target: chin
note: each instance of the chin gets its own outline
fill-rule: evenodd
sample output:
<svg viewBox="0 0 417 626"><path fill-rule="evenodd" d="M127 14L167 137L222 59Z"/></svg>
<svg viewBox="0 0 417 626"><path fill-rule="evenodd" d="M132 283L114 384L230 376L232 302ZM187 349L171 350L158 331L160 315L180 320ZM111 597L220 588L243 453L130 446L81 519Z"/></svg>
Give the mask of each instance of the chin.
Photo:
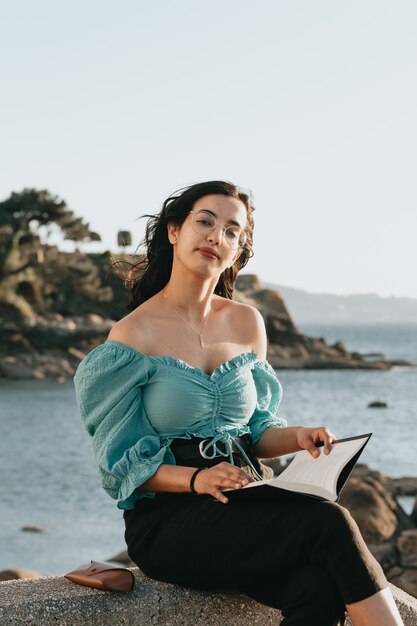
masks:
<svg viewBox="0 0 417 626"><path fill-rule="evenodd" d="M193 271L198 275L203 278L219 278L221 273L222 273L223 269L219 269L218 267L203 266L200 265L200 267L196 267Z"/></svg>

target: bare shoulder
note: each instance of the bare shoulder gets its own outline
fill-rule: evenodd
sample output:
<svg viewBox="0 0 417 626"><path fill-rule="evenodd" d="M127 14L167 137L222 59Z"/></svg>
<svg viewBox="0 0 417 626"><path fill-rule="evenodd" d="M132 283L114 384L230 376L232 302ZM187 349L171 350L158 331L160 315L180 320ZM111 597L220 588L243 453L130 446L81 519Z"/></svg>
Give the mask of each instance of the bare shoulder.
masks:
<svg viewBox="0 0 417 626"><path fill-rule="evenodd" d="M152 317L150 307L145 303L120 320L115 324L108 335L108 339L127 344L141 351L146 352L147 344L146 339L149 335L149 328Z"/></svg>
<svg viewBox="0 0 417 626"><path fill-rule="evenodd" d="M251 324L260 324L264 326L263 318L261 314L258 309L251 305L243 303L238 302L234 300L229 300L228 302L232 308L232 312L234 316L238 316L240 320L244 323Z"/></svg>
<svg viewBox="0 0 417 626"><path fill-rule="evenodd" d="M248 304L240 303L229 299L228 304L228 311L234 327L238 327L240 336L242 337L243 342L250 346L251 351L255 352L261 359L266 358L267 339L264 320L260 312L254 307Z"/></svg>

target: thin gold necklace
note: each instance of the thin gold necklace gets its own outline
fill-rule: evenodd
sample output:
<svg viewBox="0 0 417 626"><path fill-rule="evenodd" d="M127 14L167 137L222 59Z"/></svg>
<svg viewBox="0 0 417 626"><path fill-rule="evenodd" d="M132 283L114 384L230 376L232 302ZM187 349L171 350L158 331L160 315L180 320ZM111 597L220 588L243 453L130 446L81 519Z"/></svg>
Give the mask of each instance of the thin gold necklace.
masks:
<svg viewBox="0 0 417 626"><path fill-rule="evenodd" d="M201 348L204 349L205 347L203 339L203 333L208 320L209 316L211 312L211 307L206 316L202 327L201 332L196 331L194 327L183 317L168 299L166 295L165 290L162 295L168 304L182 321L196 334L198 335Z"/></svg>

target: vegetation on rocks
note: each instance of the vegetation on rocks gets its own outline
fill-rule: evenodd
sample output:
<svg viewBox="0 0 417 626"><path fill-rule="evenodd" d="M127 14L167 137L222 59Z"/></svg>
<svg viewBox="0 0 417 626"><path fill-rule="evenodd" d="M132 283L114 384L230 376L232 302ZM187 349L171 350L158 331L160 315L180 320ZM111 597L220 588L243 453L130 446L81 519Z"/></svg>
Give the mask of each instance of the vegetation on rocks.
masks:
<svg viewBox="0 0 417 626"><path fill-rule="evenodd" d="M13 192L10 197L0 203L0 317L5 317L34 319L35 314L56 309L62 293L71 288L79 291L88 298L89 292L82 289L85 282L85 278L93 269L84 255L72 267L65 264L65 260L58 252L56 248L47 245L48 239L54 230L58 230L63 238L77 242L100 241L100 236L89 228L88 224L69 209L64 201L44 190L25 189L18 193Z"/></svg>
<svg viewBox="0 0 417 626"><path fill-rule="evenodd" d="M73 374L81 358L93 347L104 341L113 323L126 314L128 306L128 293L123 281L113 267L110 253L87 254L80 249L83 242L99 241L100 237L81 217L77 217L64 201L45 190L25 189L0 203L0 353L4 356L0 361L0 378L46 378L62 379ZM268 359L276 369L323 368L359 368L388 369L394 365L404 363L365 359L362 355L349 353L341 341L330 347L322 338L308 337L299 332L289 314L282 296L276 290L263 288L257 276L241 275L236 282L235 299L257 307L264 317L269 341ZM52 233L77 243L79 247L72 252L65 252L50 243ZM129 240L130 233L123 232L123 241ZM122 267L130 259L121 258Z"/></svg>

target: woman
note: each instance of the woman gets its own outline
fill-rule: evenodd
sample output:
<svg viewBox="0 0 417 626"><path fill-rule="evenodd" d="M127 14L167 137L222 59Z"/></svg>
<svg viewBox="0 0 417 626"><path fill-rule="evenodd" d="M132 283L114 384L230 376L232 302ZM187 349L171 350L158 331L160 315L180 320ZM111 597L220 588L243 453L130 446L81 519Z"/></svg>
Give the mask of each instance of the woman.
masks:
<svg viewBox="0 0 417 626"><path fill-rule="evenodd" d="M326 626L338 623L347 609L355 626L389 626L402 623L382 571L369 552L350 514L339 505L289 493L278 500L260 500L254 504L245 499L229 501L226 490L241 488L264 473L258 458L274 457L303 449L318 457L317 442L323 442L326 455L330 452L333 435L326 427L287 426L276 414L282 390L271 366L266 361L266 333L261 315L252 307L231 300L235 278L252 254L253 208L250 196L228 182L214 181L191 186L167 198L159 215L150 216L145 240L147 251L142 276L132 284L132 312L114 326L106 343L92 351L80 365L75 380L81 414L92 440L103 486L124 511L129 555L147 575L156 579L204 589L238 588L260 601L283 610L285 625Z"/></svg>

